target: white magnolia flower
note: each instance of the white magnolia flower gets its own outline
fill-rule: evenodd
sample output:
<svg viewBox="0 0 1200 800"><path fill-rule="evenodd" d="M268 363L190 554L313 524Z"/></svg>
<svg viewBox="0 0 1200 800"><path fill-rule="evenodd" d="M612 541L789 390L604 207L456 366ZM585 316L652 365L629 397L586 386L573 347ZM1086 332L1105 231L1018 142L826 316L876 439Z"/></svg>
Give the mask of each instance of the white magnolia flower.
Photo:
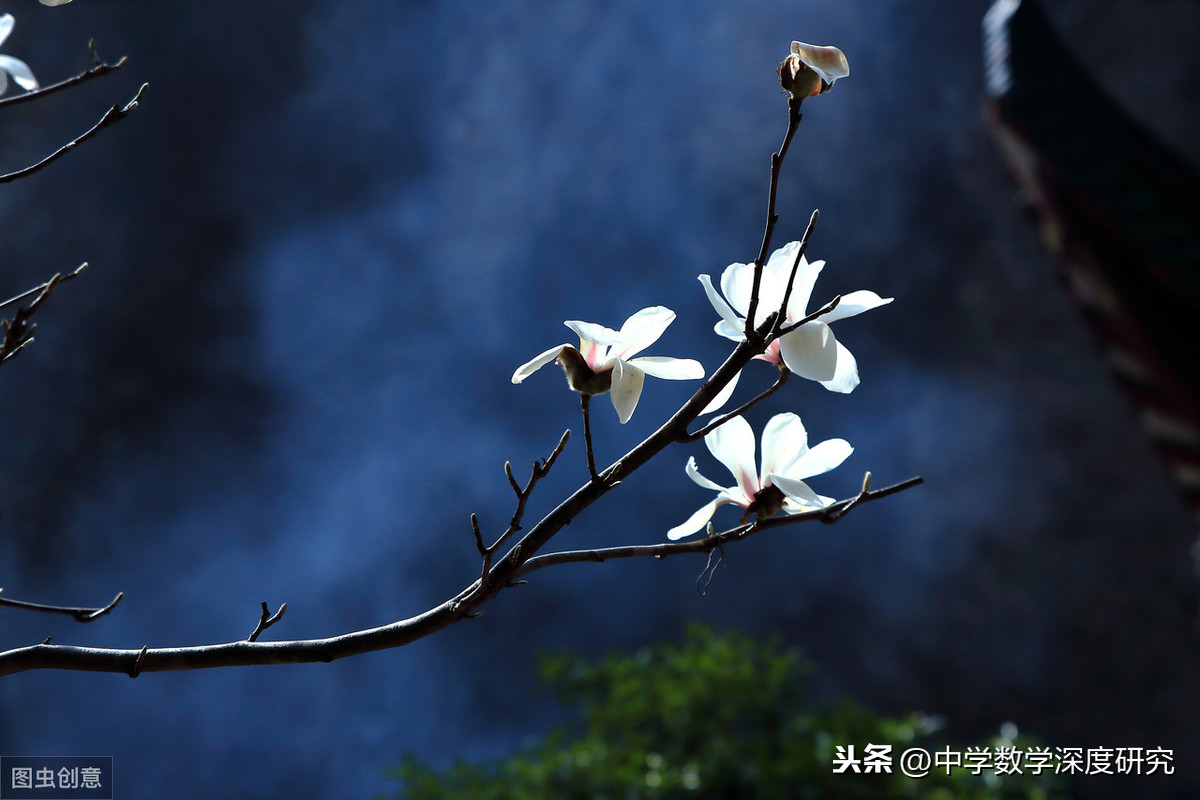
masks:
<svg viewBox="0 0 1200 800"><path fill-rule="evenodd" d="M746 509L746 515L753 513L760 519L772 517L781 510L790 515L827 507L834 499L816 494L802 479L825 473L839 465L854 450L844 439L833 439L822 442L811 449L807 447L807 433L799 417L791 412L772 417L763 430L761 471L755 472L755 441L751 426L740 416L734 417L703 437L710 452L729 469L737 483L731 487L723 487L699 474L694 457L689 459L685 468L686 474L698 485L718 492L717 497L694 513L688 520L668 532L668 538L674 541L702 530L717 508L724 504L734 504Z"/></svg>
<svg viewBox="0 0 1200 800"><path fill-rule="evenodd" d="M811 45L794 40L791 44L791 53L780 65L779 74L781 86L799 100L827 92L837 79L849 76L850 70L847 59L841 50L836 47Z"/></svg>
<svg viewBox="0 0 1200 800"><path fill-rule="evenodd" d="M819 382L829 390L841 393L850 393L859 383L857 363L850 351L835 338L830 325L834 322L891 302L894 298L881 298L874 292L862 290L844 295L833 310L770 343L765 353L755 357L778 365L781 361L791 371L803 377ZM718 334L734 341L742 341L752 293L754 264L735 263L727 267L721 278L723 297L715 289L708 274L698 276L710 301L722 319L714 328ZM769 315L780 308L800 242L792 242L772 253L763 269L754 324L757 329ZM801 256L786 312L785 324L797 322L807 316L807 308L815 282L825 261L809 262ZM737 381L736 376L704 411L711 412L722 406L732 393Z"/></svg>
<svg viewBox="0 0 1200 800"><path fill-rule="evenodd" d="M0 54L0 95L7 90L9 75L22 88L26 90L33 90L38 88L38 83L31 70L25 62L10 56ZM15 19L10 13L0 14L0 45L4 42L10 34L15 24Z"/></svg>
<svg viewBox="0 0 1200 800"><path fill-rule="evenodd" d="M72 1L70 0L39 0L41 4L48 6L57 6L66 4Z"/></svg>
<svg viewBox="0 0 1200 800"><path fill-rule="evenodd" d="M631 358L656 341L675 318L675 312L661 306L642 309L627 319L619 332L595 323L571 320L563 323L580 336L579 349L567 344L558 345L540 354L517 369L512 376L512 383L517 384L551 361L556 361L564 368L571 389L589 395L609 393L621 424L629 420L639 400L645 375L675 380L704 378L704 369L696 360L665 357L649 357Z"/></svg>

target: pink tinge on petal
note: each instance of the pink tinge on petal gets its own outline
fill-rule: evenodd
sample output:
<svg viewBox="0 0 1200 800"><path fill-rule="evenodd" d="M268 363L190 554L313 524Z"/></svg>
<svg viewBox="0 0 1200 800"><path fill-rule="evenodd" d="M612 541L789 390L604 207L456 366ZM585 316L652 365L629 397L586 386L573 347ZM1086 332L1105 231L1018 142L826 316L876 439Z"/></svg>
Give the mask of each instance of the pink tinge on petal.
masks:
<svg viewBox="0 0 1200 800"><path fill-rule="evenodd" d="M770 342L763 354L754 356L755 359L762 360L777 365L782 363L780 352L779 339Z"/></svg>
<svg viewBox="0 0 1200 800"><path fill-rule="evenodd" d="M608 359L609 346L598 344L596 342L586 339L581 339L580 352L588 366L594 371L600 371L600 369Z"/></svg>
<svg viewBox="0 0 1200 800"><path fill-rule="evenodd" d="M748 422L739 415L728 420L704 437L705 444L713 455L730 471L743 495L747 506L753 496L759 489L755 461L755 436Z"/></svg>

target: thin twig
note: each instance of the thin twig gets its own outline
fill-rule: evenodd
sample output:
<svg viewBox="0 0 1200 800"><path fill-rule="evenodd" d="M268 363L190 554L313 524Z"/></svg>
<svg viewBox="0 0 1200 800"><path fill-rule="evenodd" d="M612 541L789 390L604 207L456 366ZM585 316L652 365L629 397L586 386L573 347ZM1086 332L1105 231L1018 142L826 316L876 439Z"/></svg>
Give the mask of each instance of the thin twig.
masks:
<svg viewBox="0 0 1200 800"><path fill-rule="evenodd" d="M584 427L586 456L589 475L594 482L600 480L596 470L594 456L592 437L590 425L590 395L580 392L580 399Z"/></svg>
<svg viewBox="0 0 1200 800"><path fill-rule="evenodd" d="M58 273L48 281L25 291L0 303L0 308L20 302L26 298L52 287L52 284L61 283L78 276L87 268L88 262L82 262L73 272L63 275Z"/></svg>
<svg viewBox="0 0 1200 800"><path fill-rule="evenodd" d="M733 411L727 412L707 423L694 433L690 433L681 438L681 442L692 442L701 439L708 433L724 424L734 417L741 415L751 408L775 393L786 383L792 373L784 364L779 363L779 376L772 386L762 392Z"/></svg>
<svg viewBox="0 0 1200 800"><path fill-rule="evenodd" d="M796 322L785 326L780 329L776 336L778 338L784 336L802 326L817 319L822 316L827 314L834 310L841 302L842 296L839 294L832 299L829 303Z"/></svg>
<svg viewBox="0 0 1200 800"><path fill-rule="evenodd" d="M511 462L505 462L505 474L517 498L517 502L508 527L491 546L485 546L476 514L472 513L470 518L476 546L482 558L482 567L479 581L458 597L456 601L460 605L476 593L489 588L491 567L494 557L513 535L522 529L522 521L527 503L537 483L549 473L569 440L570 434L569 428L564 433L548 458L543 461L535 461L527 484L523 488L518 484L512 471Z"/></svg>
<svg viewBox="0 0 1200 800"><path fill-rule="evenodd" d="M50 155L35 164L7 174L0 175L0 184L11 182L31 175L39 171L98 134L101 130L118 122L136 109L148 88L148 84L144 83L133 98L123 106L113 105L93 127L74 140L64 145Z"/></svg>
<svg viewBox="0 0 1200 800"><path fill-rule="evenodd" d="M261 609L260 618L256 627L247 639L248 642L255 642L262 633L280 620L286 611L287 607L287 603L282 603L276 613L271 616L268 605L265 601L261 603Z"/></svg>
<svg viewBox="0 0 1200 800"><path fill-rule="evenodd" d="M0 607L6 606L26 610L67 615L81 623L88 623L108 614L119 604L123 597L123 592L119 592L107 605L98 608L57 606L10 599L0 596Z"/></svg>
<svg viewBox="0 0 1200 800"><path fill-rule="evenodd" d="M776 321L770 338L777 338L786 318L788 307L799 265L805 254L812 233L819 216L819 210L814 209L799 245L789 276Z"/></svg>
<svg viewBox="0 0 1200 800"><path fill-rule="evenodd" d="M29 322L32 316L48 298L58 285L64 281L79 275L88 266L86 262L67 275L55 274L50 280L3 303L0 307L22 300L36 293L35 299L27 306L18 308L11 321L7 320L0 320L0 364L7 362L25 349L33 340L33 335L36 329L36 323Z"/></svg>
<svg viewBox="0 0 1200 800"><path fill-rule="evenodd" d="M824 508L802 513L749 522L710 536L693 540L644 545L622 546L584 550L562 551L540 555L529 559L515 572L518 576L551 566L567 563L600 562L621 558L642 557L662 558L683 553L708 553L721 545L740 540L769 529L811 521L838 521L853 507L897 493L923 483L923 478L915 477L882 489L862 492L854 497L834 503Z"/></svg>
<svg viewBox="0 0 1200 800"><path fill-rule="evenodd" d="M88 48L93 60L92 67L70 78L31 91L5 98L0 100L0 108L11 106L38 99L81 83L91 79L106 75L122 67L128 59L123 55L116 63L110 64L103 62L95 52L94 39L89 41Z"/></svg>
<svg viewBox="0 0 1200 800"><path fill-rule="evenodd" d="M758 305L762 274L765 265L778 218L776 210L776 199L781 167L791 142L803 117L800 111L801 100L789 96L788 107L788 122L783 141L779 150L771 155L770 183L766 225L759 253L755 261L751 297L746 319L745 334L749 340L754 329L754 322Z"/></svg>

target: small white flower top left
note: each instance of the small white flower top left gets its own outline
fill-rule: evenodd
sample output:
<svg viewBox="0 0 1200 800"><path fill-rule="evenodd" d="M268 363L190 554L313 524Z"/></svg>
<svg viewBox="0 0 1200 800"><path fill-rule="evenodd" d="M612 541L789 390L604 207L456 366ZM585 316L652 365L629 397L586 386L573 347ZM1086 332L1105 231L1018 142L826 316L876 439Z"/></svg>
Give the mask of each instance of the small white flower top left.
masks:
<svg viewBox="0 0 1200 800"><path fill-rule="evenodd" d="M632 357L657 341L677 315L671 310L660 305L640 310L627 319L619 331L594 323L572 320L563 323L580 336L580 345L578 349L568 344L560 344L540 354L517 369L511 379L513 384L519 384L536 371L554 360L563 367L570 388L588 396L609 393L620 422L625 424L631 417L639 400L645 375L672 380L691 380L704 378L703 366L695 360L666 357Z"/></svg>
<svg viewBox="0 0 1200 800"><path fill-rule="evenodd" d="M22 88L28 91L38 89L38 83L31 70L25 62L12 56L0 54L0 96L7 91L9 75ZM3 44L12 31L15 24L15 19L10 13L0 14L0 44Z"/></svg>
<svg viewBox="0 0 1200 800"><path fill-rule="evenodd" d="M753 513L759 519L767 519L782 511L789 515L821 509L832 503L834 499L817 494L803 480L824 473L840 465L854 450L844 439L830 439L808 448L807 433L799 417L794 412L775 415L764 428L762 438L761 470L755 470L755 440L752 428L742 416L735 416L705 436L704 441L711 453L730 470L736 481L734 486L724 487L700 474L693 456L686 463L685 472L698 486L718 492L717 496L688 519L668 532L668 539L675 540L700 532L721 505L732 504L746 509L743 521Z"/></svg>

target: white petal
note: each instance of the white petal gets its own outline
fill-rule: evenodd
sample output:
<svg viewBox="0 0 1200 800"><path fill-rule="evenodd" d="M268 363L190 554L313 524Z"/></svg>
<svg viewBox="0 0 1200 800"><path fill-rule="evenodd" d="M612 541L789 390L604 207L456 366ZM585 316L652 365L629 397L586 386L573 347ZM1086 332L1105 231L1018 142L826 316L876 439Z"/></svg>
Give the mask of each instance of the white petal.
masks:
<svg viewBox="0 0 1200 800"><path fill-rule="evenodd" d="M772 473L787 475L791 474L789 468L795 460L807 452L807 433L800 417L793 413L784 413L772 417L763 429L762 438L762 462L761 475L765 476Z"/></svg>
<svg viewBox="0 0 1200 800"><path fill-rule="evenodd" d="M729 469L736 481L739 489L744 493L747 505L760 488L755 468L755 436L748 422L741 415L730 419L704 437L705 443L712 454Z"/></svg>
<svg viewBox="0 0 1200 800"><path fill-rule="evenodd" d="M699 473L694 457L689 457L688 461L685 466L685 472L692 481L704 488L713 490L719 492L725 491L726 489Z"/></svg>
<svg viewBox="0 0 1200 800"><path fill-rule="evenodd" d="M837 467L853 452L853 447L843 439L838 438L824 441L808 450L791 464L786 473L786 477L797 480L811 477L825 473Z"/></svg>
<svg viewBox="0 0 1200 800"><path fill-rule="evenodd" d="M893 302L893 298L882 298L874 292L866 290L860 290L843 295L837 306L829 313L822 315L819 319L827 324L831 323L837 320L855 316L871 309Z"/></svg>
<svg viewBox="0 0 1200 800"><path fill-rule="evenodd" d="M5 55L0 55L0 72L7 73L12 76L13 80L25 90L30 91L38 88L38 83L31 70L24 61Z"/></svg>
<svg viewBox="0 0 1200 800"><path fill-rule="evenodd" d="M794 322L801 320L807 315L807 309L815 283L823 268L825 261L821 260L810 262L802 256L788 305L788 320Z"/></svg>
<svg viewBox="0 0 1200 800"><path fill-rule="evenodd" d="M0 14L0 45L4 42L10 34L15 24L15 19L12 14L8 13Z"/></svg>
<svg viewBox="0 0 1200 800"><path fill-rule="evenodd" d="M721 290L731 306L743 320L748 310L753 281L753 264L735 263L728 266L724 271L721 278Z"/></svg>
<svg viewBox="0 0 1200 800"><path fill-rule="evenodd" d="M519 367L514 373L511 379L512 384L519 384L528 377L543 366L553 361L564 348L571 346L566 344L561 344L540 354Z"/></svg>
<svg viewBox="0 0 1200 800"><path fill-rule="evenodd" d="M793 241L776 250L770 257L765 267L760 295L760 306L765 307L765 312L757 316L756 325L761 323L768 313L779 310L787 286L787 282L800 245L799 241ZM804 275L804 263L803 259L797 277L797 285L801 282ZM799 286L794 286L791 306Z"/></svg>
<svg viewBox="0 0 1200 800"><path fill-rule="evenodd" d="M702 379L704 375L704 369L698 361L691 359L681 359L670 357L638 357L627 362L636 366L647 374L660 379L681 380L689 380Z"/></svg>
<svg viewBox="0 0 1200 800"><path fill-rule="evenodd" d="M744 333L744 322L740 322L734 324L722 319L715 324L714 330L717 334L734 342L740 342L745 338Z"/></svg>
<svg viewBox="0 0 1200 800"><path fill-rule="evenodd" d="M72 1L70 0L40 0L41 4L52 7L66 4Z"/></svg>
<svg viewBox="0 0 1200 800"><path fill-rule="evenodd" d="M623 359L634 355L655 342L672 322L676 316L675 312L663 306L656 306L640 310L626 320L620 331L621 343L610 352L610 356Z"/></svg>
<svg viewBox="0 0 1200 800"><path fill-rule="evenodd" d="M620 423L624 424L630 419L637 405L641 393L644 380L643 370L618 358L613 368L613 374L610 395Z"/></svg>
<svg viewBox="0 0 1200 800"><path fill-rule="evenodd" d="M717 394L713 399L700 413L705 414L713 413L720 409L728 402L737 386L741 372L739 371L733 377Z"/></svg>
<svg viewBox="0 0 1200 800"><path fill-rule="evenodd" d="M670 540L677 540L693 534L702 530L720 505L724 502L720 496L696 511L684 522L668 531L667 536Z"/></svg>
<svg viewBox="0 0 1200 800"><path fill-rule="evenodd" d="M563 323L578 334L581 339L603 345L615 345L622 342L622 337L620 333L603 325L575 320L570 320Z"/></svg>
<svg viewBox="0 0 1200 800"><path fill-rule="evenodd" d="M734 329L739 330L744 329L744 318L740 317L729 304L716 290L712 284L710 276L700 274L699 279L702 284L708 298L713 307L722 318L722 322L726 323ZM719 330L720 335L727 336Z"/></svg>
<svg viewBox="0 0 1200 800"><path fill-rule="evenodd" d="M859 383L859 377L856 360L849 350L837 341L837 352L835 373L832 379L820 382L828 390L840 393L850 393Z"/></svg>
<svg viewBox="0 0 1200 800"><path fill-rule="evenodd" d="M780 489L788 499L805 508L818 508L823 507L822 498L802 481L774 474L770 476L773 485Z"/></svg>
<svg viewBox="0 0 1200 800"><path fill-rule="evenodd" d="M834 502L834 498L827 497L817 494L820 505L803 504L789 498L785 495L783 503L783 510L785 514L794 515L814 512L826 507Z"/></svg>
<svg viewBox="0 0 1200 800"><path fill-rule="evenodd" d="M819 321L815 321L806 324L779 339L780 353L785 364L791 371L805 378L818 381L829 381L835 377L838 357L837 342L829 326Z"/></svg>
<svg viewBox="0 0 1200 800"><path fill-rule="evenodd" d="M849 76L850 70L846 57L839 48L832 46L819 46L793 41L791 45L791 52L799 56L802 61L816 72L827 83L832 85L837 79Z"/></svg>

